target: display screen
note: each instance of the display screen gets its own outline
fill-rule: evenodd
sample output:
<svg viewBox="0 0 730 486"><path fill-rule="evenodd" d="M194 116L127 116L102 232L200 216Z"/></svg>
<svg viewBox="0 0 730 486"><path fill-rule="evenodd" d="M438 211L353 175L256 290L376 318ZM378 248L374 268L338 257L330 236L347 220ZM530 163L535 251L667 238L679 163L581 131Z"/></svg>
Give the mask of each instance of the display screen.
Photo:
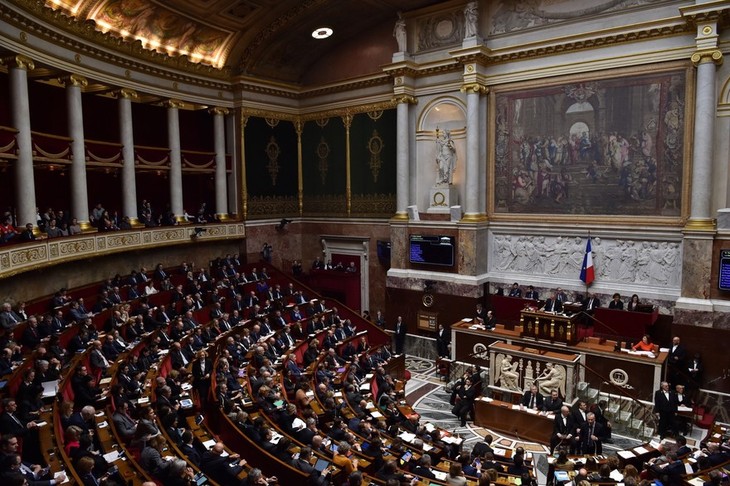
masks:
<svg viewBox="0 0 730 486"><path fill-rule="evenodd" d="M448 236L428 236L410 235L409 259L410 263L449 266L454 266L454 237Z"/></svg>
<svg viewBox="0 0 730 486"><path fill-rule="evenodd" d="M718 286L720 290L726 290L730 291L730 250L720 250L719 275L719 279Z"/></svg>

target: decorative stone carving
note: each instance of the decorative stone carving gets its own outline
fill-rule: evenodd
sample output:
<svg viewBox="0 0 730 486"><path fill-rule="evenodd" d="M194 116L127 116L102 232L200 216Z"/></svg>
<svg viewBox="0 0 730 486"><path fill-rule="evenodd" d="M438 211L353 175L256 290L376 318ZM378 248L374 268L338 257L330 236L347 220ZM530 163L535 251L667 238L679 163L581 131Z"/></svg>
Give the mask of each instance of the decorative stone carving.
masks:
<svg viewBox="0 0 730 486"><path fill-rule="evenodd" d="M597 277L606 282L637 284L675 288L679 288L681 273L681 251L679 243L662 241L640 241L621 239L609 240L605 238L593 238L593 260ZM495 235L490 250L489 263L489 271L575 278L579 275L585 249L585 239L580 237L545 236L523 235Z"/></svg>

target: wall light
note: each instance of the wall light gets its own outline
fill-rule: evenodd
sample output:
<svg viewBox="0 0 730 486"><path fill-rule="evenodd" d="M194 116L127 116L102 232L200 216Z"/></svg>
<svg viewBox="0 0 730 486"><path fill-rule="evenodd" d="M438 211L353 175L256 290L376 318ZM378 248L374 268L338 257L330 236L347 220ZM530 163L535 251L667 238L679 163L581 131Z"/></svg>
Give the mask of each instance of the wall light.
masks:
<svg viewBox="0 0 730 486"><path fill-rule="evenodd" d="M313 38L318 39L324 39L329 37L333 34L333 30L331 28L325 27L321 27L316 29L311 34Z"/></svg>

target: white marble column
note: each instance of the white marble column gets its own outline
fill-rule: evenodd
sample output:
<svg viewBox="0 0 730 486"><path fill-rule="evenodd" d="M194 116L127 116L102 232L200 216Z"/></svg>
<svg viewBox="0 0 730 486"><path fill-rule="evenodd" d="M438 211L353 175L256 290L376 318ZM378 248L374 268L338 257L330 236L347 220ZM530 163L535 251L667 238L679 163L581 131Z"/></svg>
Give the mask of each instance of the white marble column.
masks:
<svg viewBox="0 0 730 486"><path fill-rule="evenodd" d="M122 146L122 158L123 162L122 171L122 181L123 215L129 217L131 225L139 225L137 209L136 181L134 143L132 109L132 100L138 97L137 93L133 90L129 89L122 89L117 93L118 99L119 121L120 139Z"/></svg>
<svg viewBox="0 0 730 486"><path fill-rule="evenodd" d="M70 170L71 200L71 211L72 217L76 218L83 230L87 230L91 227L89 221L89 208L86 169L85 144L83 121L82 88L88 85L87 79L82 76L73 74L58 80L65 84L66 90L68 128L71 141L72 162Z"/></svg>
<svg viewBox="0 0 730 486"><path fill-rule="evenodd" d="M482 216L479 209L480 187L480 176L481 172L480 167L480 143L481 135L480 131L481 125L479 117L481 101L480 99L483 88L480 84L476 83L464 86L463 90L466 91L467 101L467 126L466 149L465 192L464 215L463 219L467 221L476 220L480 220Z"/></svg>
<svg viewBox="0 0 730 486"><path fill-rule="evenodd" d="M409 165L410 161L409 126L409 105L413 102L413 98L409 96L401 96L397 98L397 131L396 154L397 169L396 174L396 213L394 218L408 220L407 206L408 208L410 198L409 193L410 176Z"/></svg>
<svg viewBox="0 0 730 486"><path fill-rule="evenodd" d="M224 116L228 114L228 110L225 108L217 107L210 110L214 117L214 139L215 161L215 190L216 212L217 216L222 220L227 219L228 215L227 201L228 199L227 192L226 169L225 121Z"/></svg>
<svg viewBox="0 0 730 486"><path fill-rule="evenodd" d="M170 169L169 174L170 200L171 210L177 220L180 221L184 220L183 211L182 167L179 122L179 109L183 104L178 100L169 100L166 102L167 112L168 146L170 151Z"/></svg>
<svg viewBox="0 0 730 486"><path fill-rule="evenodd" d="M692 186L690 218L687 224L688 229L698 229L715 230L711 212L712 183L713 141L715 113L716 77L716 64L722 60L722 53L718 50L695 53L691 58L697 69L695 96L695 121L693 143Z"/></svg>
<svg viewBox="0 0 730 486"><path fill-rule="evenodd" d="M18 156L15 171L16 204L17 226L23 226L29 222L37 226L37 220L31 130L28 89L27 72L34 69L34 64L32 60L22 55L18 55L3 62L8 65L10 85L10 99L13 127L17 130L16 139Z"/></svg>

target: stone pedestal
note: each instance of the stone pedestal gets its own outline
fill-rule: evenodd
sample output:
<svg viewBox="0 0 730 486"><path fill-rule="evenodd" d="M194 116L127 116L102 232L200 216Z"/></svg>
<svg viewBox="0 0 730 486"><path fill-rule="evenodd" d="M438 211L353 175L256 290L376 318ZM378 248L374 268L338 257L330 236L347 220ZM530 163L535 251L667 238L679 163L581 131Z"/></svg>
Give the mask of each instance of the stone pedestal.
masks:
<svg viewBox="0 0 730 486"><path fill-rule="evenodd" d="M452 185L435 185L430 189L429 206L427 213L436 214L450 214L450 207L458 204L458 196L457 189Z"/></svg>

